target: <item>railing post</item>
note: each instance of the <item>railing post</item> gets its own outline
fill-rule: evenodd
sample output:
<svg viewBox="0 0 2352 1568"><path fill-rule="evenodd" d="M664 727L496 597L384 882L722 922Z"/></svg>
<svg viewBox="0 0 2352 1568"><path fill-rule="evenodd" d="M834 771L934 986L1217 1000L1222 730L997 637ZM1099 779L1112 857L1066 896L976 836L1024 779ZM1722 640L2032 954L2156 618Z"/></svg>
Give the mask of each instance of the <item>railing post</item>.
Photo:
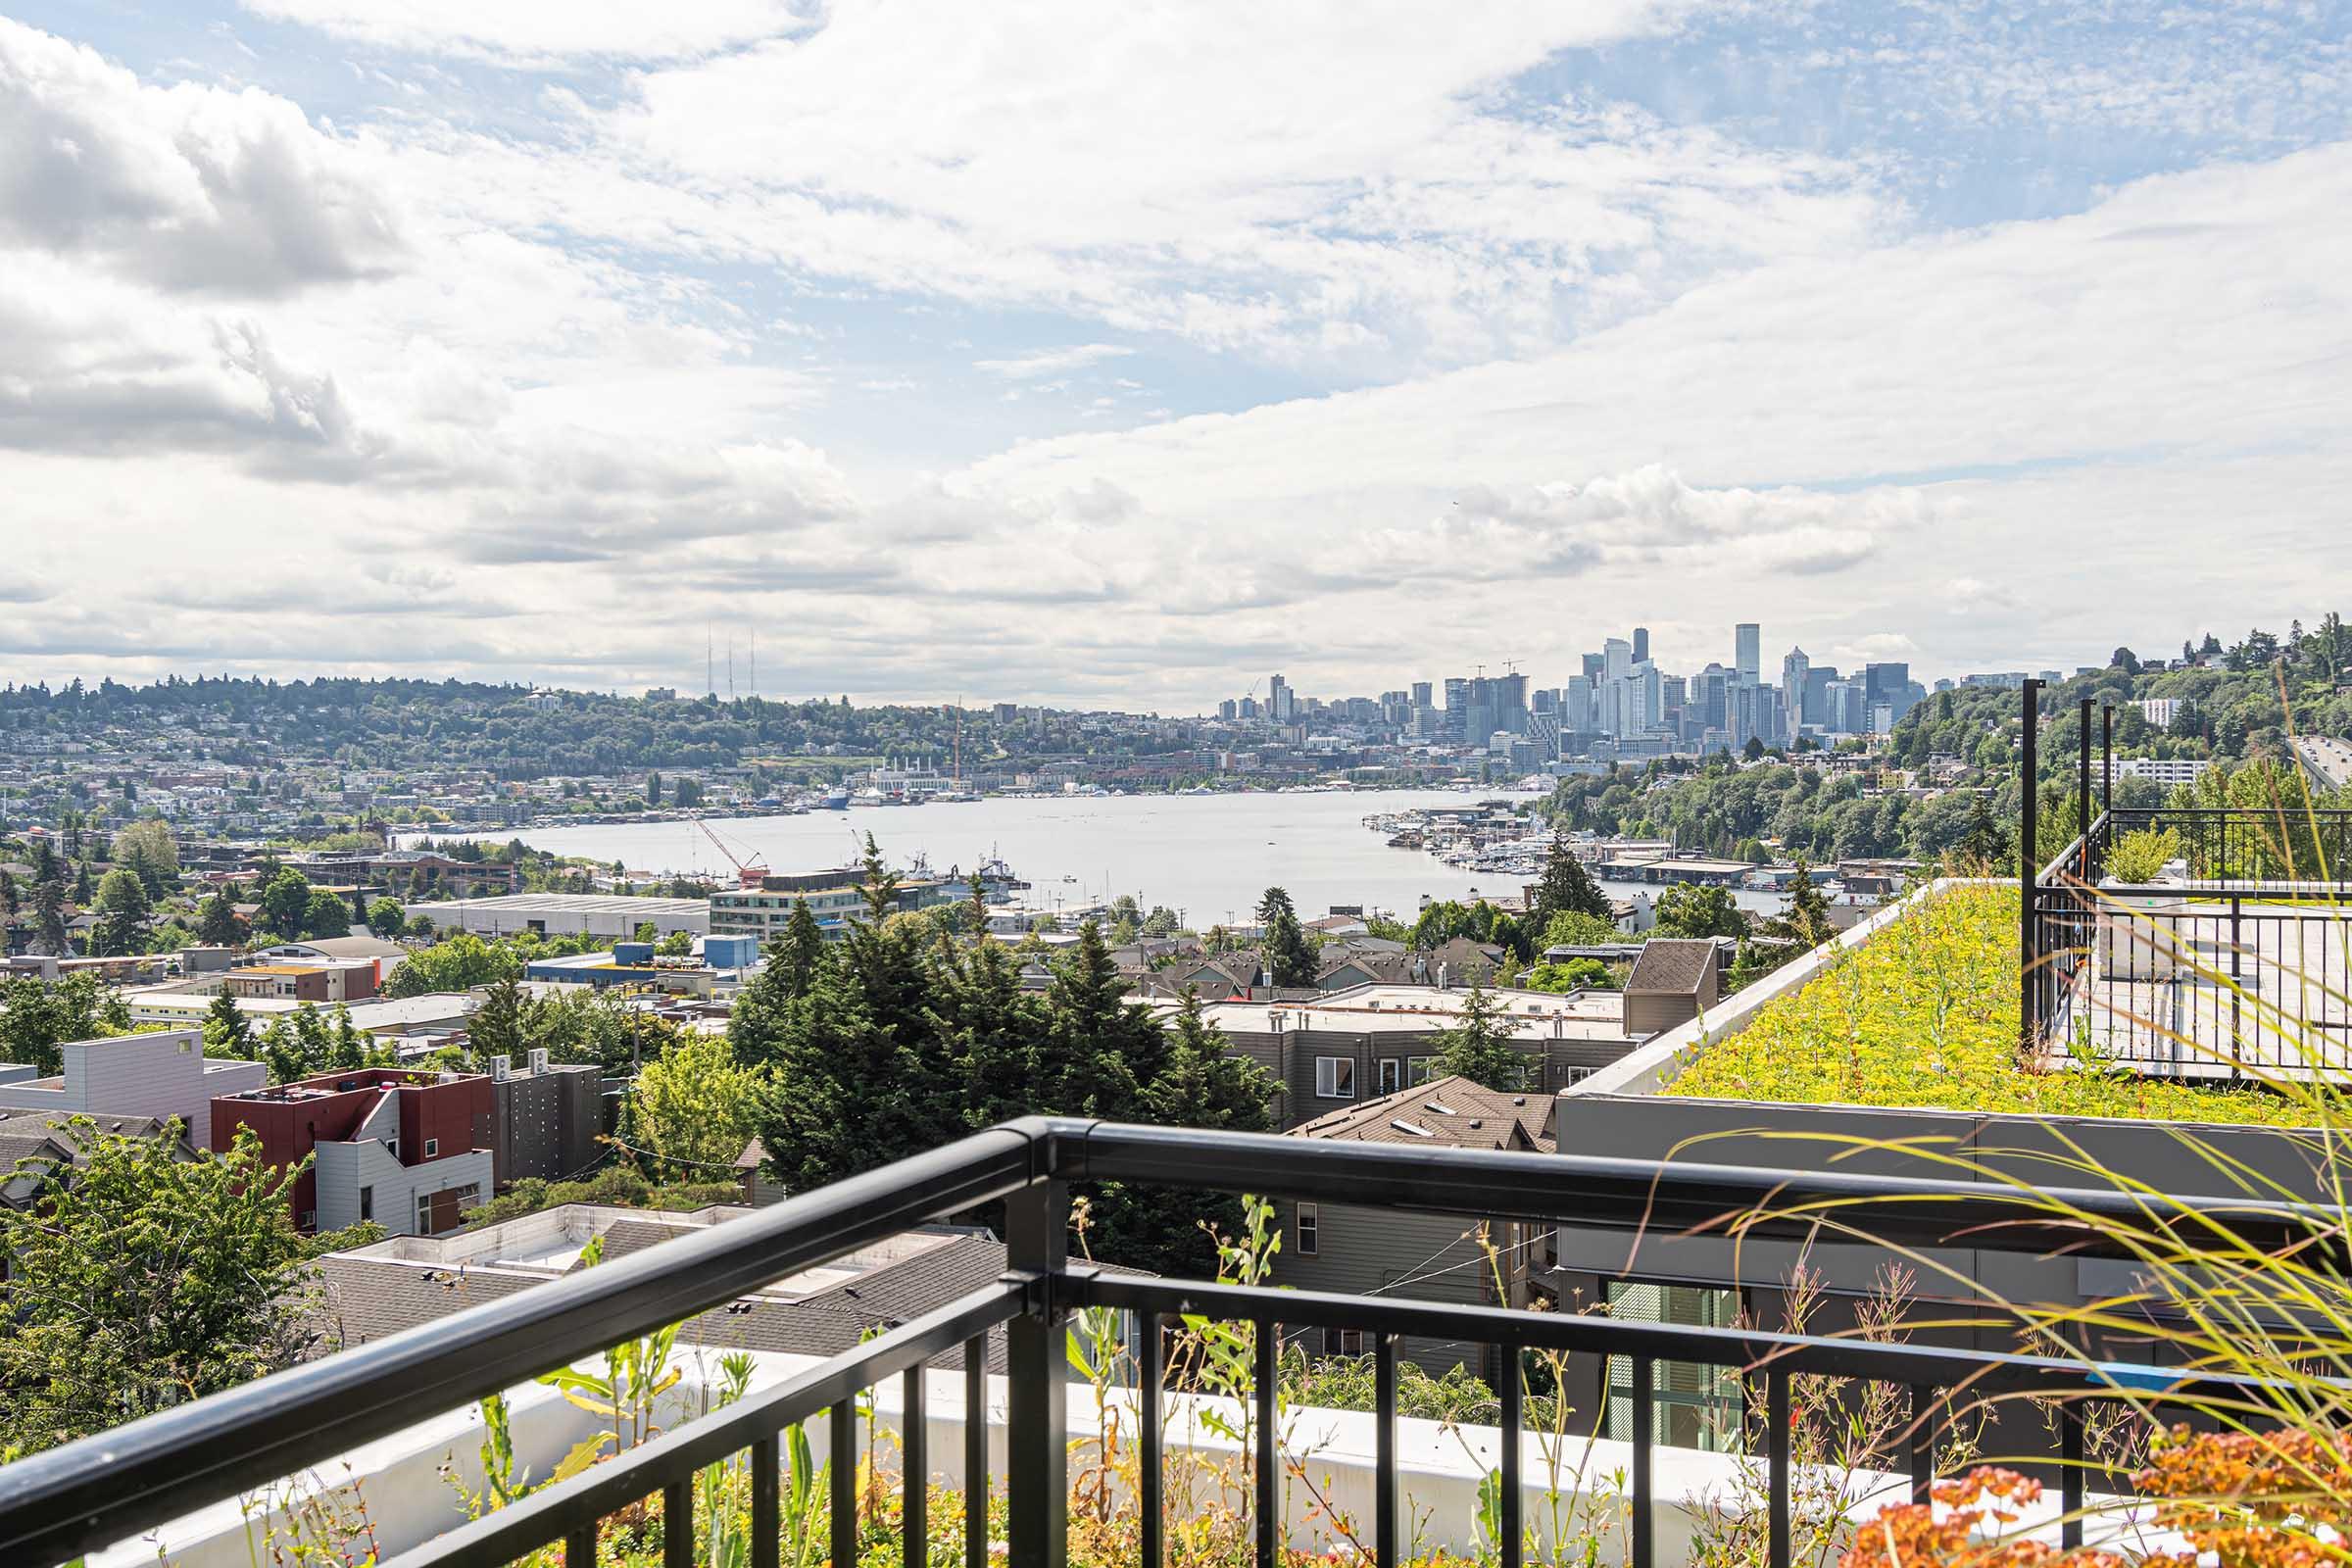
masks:
<svg viewBox="0 0 2352 1568"><path fill-rule="evenodd" d="M2021 906L2021 1047L2030 1054L2037 1046L2039 1035L2037 1005L2039 984L2035 896L2037 820L2038 697L2041 681L2029 677L2022 687L2022 791L2020 840L2018 849Z"/></svg>
<svg viewBox="0 0 2352 1568"><path fill-rule="evenodd" d="M2092 698L2085 697L2081 700L2079 713L2079 843L2078 875L2084 883L2092 880L2090 833L2091 817L2090 723L2093 705Z"/></svg>
<svg viewBox="0 0 2352 1568"><path fill-rule="evenodd" d="M2107 837L2111 845L2115 834L2113 815L2113 773L2112 733L2115 709L2111 703L2103 706L2101 742L2102 760L2101 813L2108 820Z"/></svg>
<svg viewBox="0 0 2352 1568"><path fill-rule="evenodd" d="M1068 1190L1061 1180L1041 1180L1006 1200L1007 1267L1033 1282L1028 1309L1006 1325L1008 1558L1015 1564L1059 1565L1066 1556L1067 1449L1066 1327L1057 1288L1066 1260Z"/></svg>

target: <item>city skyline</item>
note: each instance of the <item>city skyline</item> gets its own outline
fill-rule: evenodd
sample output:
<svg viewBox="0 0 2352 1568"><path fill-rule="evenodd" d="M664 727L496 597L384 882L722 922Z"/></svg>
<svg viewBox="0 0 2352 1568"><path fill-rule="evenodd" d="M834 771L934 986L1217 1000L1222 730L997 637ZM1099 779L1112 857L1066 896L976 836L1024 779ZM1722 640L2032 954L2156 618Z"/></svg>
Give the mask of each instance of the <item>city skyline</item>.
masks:
<svg viewBox="0 0 2352 1568"><path fill-rule="evenodd" d="M1171 712L1214 705L1241 671L1280 668L1319 691L1371 667L1565 666L1620 606L1643 606L1660 663L1697 668L1741 619L1840 667L1892 659L1934 671L2084 664L2113 647L2285 625L2352 464L2335 395L2352 335L2352 153L2338 112L2352 74L2339 15L2183 10L2161 28L2049 7L1990 28L1976 13L1625 4L1531 11L1468 30L1412 8L1252 14L1170 42L1147 16L1061 6L1003 17L851 4L810 16L754 0L623 14L572 7L230 0L126 11L22 0L0 24L0 116L25 153L0 184L0 484L10 499L0 670L49 682L187 672L451 674L624 690L700 684L706 634L759 629L763 691L945 701L961 692Z"/></svg>

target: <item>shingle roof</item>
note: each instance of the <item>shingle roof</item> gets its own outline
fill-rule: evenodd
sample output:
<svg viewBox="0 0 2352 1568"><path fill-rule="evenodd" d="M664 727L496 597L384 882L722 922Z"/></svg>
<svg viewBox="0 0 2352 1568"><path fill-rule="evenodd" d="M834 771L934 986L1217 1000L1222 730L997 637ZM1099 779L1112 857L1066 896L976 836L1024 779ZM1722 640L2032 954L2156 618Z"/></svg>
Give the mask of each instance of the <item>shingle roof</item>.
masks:
<svg viewBox="0 0 2352 1568"><path fill-rule="evenodd" d="M1644 945L1625 984L1628 992L1693 994L1699 990L1715 957L1715 943L1709 939L1652 939Z"/></svg>
<svg viewBox="0 0 2352 1568"><path fill-rule="evenodd" d="M1334 1112L1294 1128L1287 1136L1436 1147L1551 1152L1556 1149L1552 1118L1555 1102L1549 1095L1488 1090L1463 1077L1448 1076Z"/></svg>

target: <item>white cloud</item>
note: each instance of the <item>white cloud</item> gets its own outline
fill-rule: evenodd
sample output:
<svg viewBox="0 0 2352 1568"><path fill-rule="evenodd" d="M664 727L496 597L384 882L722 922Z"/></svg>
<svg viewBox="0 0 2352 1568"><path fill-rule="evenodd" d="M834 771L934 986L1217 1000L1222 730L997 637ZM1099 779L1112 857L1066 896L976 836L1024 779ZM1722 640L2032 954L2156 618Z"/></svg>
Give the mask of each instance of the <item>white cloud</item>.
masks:
<svg viewBox="0 0 2352 1568"><path fill-rule="evenodd" d="M1058 349L1041 350L1015 357L975 361L974 368L1010 380L1030 380L1041 376L1080 369L1108 359L1131 355L1133 348L1118 345L1096 343Z"/></svg>
<svg viewBox="0 0 2352 1568"><path fill-rule="evenodd" d="M0 17L0 244L74 254L167 288L244 296L268 295L387 271L405 250L399 220L381 194L357 168L349 147L316 131L293 103L256 89L234 92L195 84L154 89L88 50Z"/></svg>
<svg viewBox="0 0 2352 1568"><path fill-rule="evenodd" d="M240 0L247 11L271 20L302 23L367 45L402 50L484 56L510 64L553 64L583 56L651 61L692 57L793 28L794 9L782 0L670 0L659 5L611 5L563 0L501 0L487 5L466 0Z"/></svg>

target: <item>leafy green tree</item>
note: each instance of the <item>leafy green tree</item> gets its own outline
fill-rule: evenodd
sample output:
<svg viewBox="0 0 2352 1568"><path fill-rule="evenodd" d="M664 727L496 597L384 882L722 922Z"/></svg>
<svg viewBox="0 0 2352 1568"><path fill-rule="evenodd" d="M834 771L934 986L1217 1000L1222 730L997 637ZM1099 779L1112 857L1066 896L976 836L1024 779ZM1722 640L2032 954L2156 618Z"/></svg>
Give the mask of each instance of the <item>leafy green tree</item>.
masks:
<svg viewBox="0 0 2352 1568"><path fill-rule="evenodd" d="M24 975L0 981L0 1059L31 1065L47 1076L62 1070L62 1044L129 1033L131 1026L126 1006L118 993L102 986L94 975L80 974L50 982Z"/></svg>
<svg viewBox="0 0 2352 1568"><path fill-rule="evenodd" d="M1617 990L1615 979L1606 963L1596 958L1570 958L1557 963L1537 964L1523 976L1520 983L1523 988L1558 994L1566 994L1587 989Z"/></svg>
<svg viewBox="0 0 2352 1568"><path fill-rule="evenodd" d="M352 908L338 895L323 889L313 889L307 899L301 928L286 935L313 938L336 938L348 936L355 921Z"/></svg>
<svg viewBox="0 0 2352 1568"><path fill-rule="evenodd" d="M0 1442L32 1452L245 1382L290 1363L305 1347L304 1242L291 1225L291 1190L307 1163L272 1169L254 1134L242 1128L229 1150L183 1157L176 1121L167 1137L141 1138L103 1134L82 1117L68 1128L81 1154L73 1180L50 1182L27 1209L0 1207L0 1254L10 1258L11 1332L0 1338Z"/></svg>
<svg viewBox="0 0 2352 1568"><path fill-rule="evenodd" d="M133 823L115 836L110 847L114 864L133 871L145 886L151 901L179 886L180 866L176 844L168 822L150 816Z"/></svg>
<svg viewBox="0 0 2352 1568"><path fill-rule="evenodd" d="M406 917L404 907L398 900L388 896L375 898L368 906L366 923L370 932L380 938L390 940L399 936L405 927Z"/></svg>
<svg viewBox="0 0 2352 1568"><path fill-rule="evenodd" d="M657 955L663 956L681 957L691 955L693 939L691 933L681 930L670 934L656 945Z"/></svg>
<svg viewBox="0 0 2352 1568"><path fill-rule="evenodd" d="M100 882L92 911L99 917L91 938L94 953L100 956L134 955L145 951L152 918L152 907L146 888L137 874L123 867L110 870Z"/></svg>
<svg viewBox="0 0 2352 1568"><path fill-rule="evenodd" d="M660 933L657 924L649 919L636 924L631 939L640 944L653 945L660 941Z"/></svg>
<svg viewBox="0 0 2352 1568"><path fill-rule="evenodd" d="M1515 1090L1522 1086L1526 1073L1526 1059L1513 1046L1510 1026L1491 992L1482 984L1472 984L1453 1026L1431 1037L1438 1049L1432 1070L1435 1076L1461 1076L1492 1090Z"/></svg>
<svg viewBox="0 0 2352 1568"><path fill-rule="evenodd" d="M657 1159L663 1172L677 1179L712 1181L733 1165L752 1136L753 1109L764 1089L760 1071L737 1065L726 1039L694 1035L647 1065L636 1077L630 1102L631 1143Z"/></svg>
<svg viewBox="0 0 2352 1568"><path fill-rule="evenodd" d="M514 945L504 941L490 943L470 933L458 932L443 942L411 954L392 974L383 989L387 997L396 999L432 994L461 992L520 976L524 964Z"/></svg>
<svg viewBox="0 0 2352 1568"><path fill-rule="evenodd" d="M1748 923L1729 889L1715 885L1674 884L1657 899L1655 935L1680 938L1740 937L1748 934Z"/></svg>
<svg viewBox="0 0 2352 1568"><path fill-rule="evenodd" d="M1553 913L1544 930L1542 944L1543 948L1610 945L1625 942L1626 936L1610 917L1576 911Z"/></svg>
<svg viewBox="0 0 2352 1568"><path fill-rule="evenodd" d="M259 924L281 939L298 939L304 935L311 908L312 888L306 877L293 868L281 868L262 887L259 896Z"/></svg>
<svg viewBox="0 0 2352 1568"><path fill-rule="evenodd" d="M645 801L649 807L658 808L662 805L662 780L660 771L652 771L648 774L645 791Z"/></svg>

